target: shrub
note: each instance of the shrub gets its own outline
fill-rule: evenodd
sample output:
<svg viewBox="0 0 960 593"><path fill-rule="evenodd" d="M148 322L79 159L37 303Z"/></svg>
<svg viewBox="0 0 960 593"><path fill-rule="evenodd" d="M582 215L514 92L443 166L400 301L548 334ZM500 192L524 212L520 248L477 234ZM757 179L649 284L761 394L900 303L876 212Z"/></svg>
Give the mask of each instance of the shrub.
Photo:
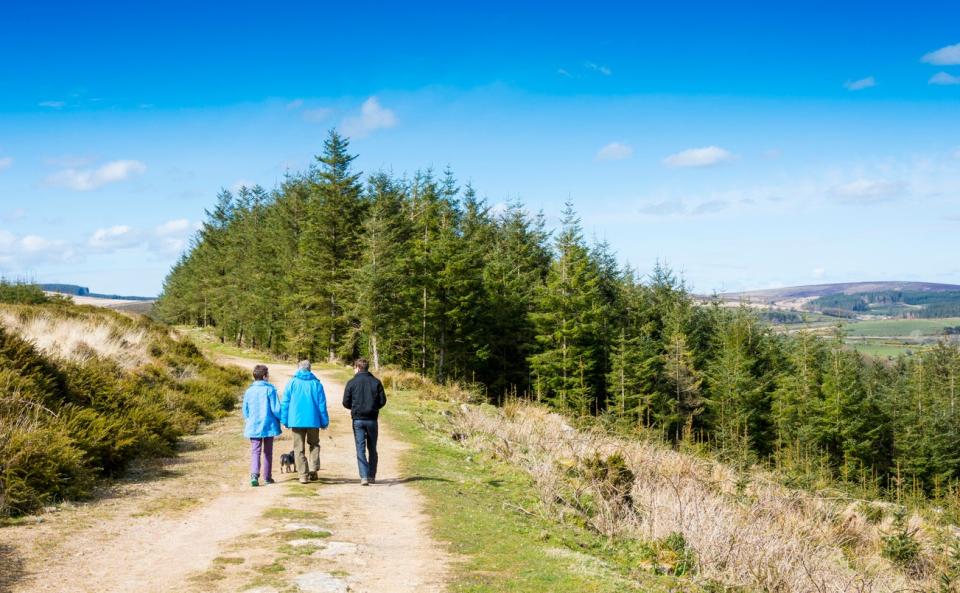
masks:
<svg viewBox="0 0 960 593"><path fill-rule="evenodd" d="M34 512L51 503L66 499L86 497L89 493L93 483L93 474L87 469L83 452L78 449L72 439L56 426L44 426L28 430L18 429L0 438L0 515L13 515Z"/></svg>
<svg viewBox="0 0 960 593"><path fill-rule="evenodd" d="M178 438L204 421L216 418L236 405L239 388L247 383L243 371L221 368L205 359L193 343L171 339L167 329L149 320L136 320L115 312L54 301L41 306L7 305L0 312L0 341L0 516L33 512L50 503L89 495L96 477L120 475L135 458L174 455ZM48 330L65 333L64 324L69 325L72 347L63 347L63 340L42 332ZM13 332L10 327L27 332L42 348ZM98 342L84 338L89 329L107 340Z"/></svg>
<svg viewBox="0 0 960 593"><path fill-rule="evenodd" d="M906 509L900 508L894 513L894 520L893 531L882 538L882 555L895 564L903 568L910 568L918 558L921 550L920 545L916 538L916 529L911 529L908 524Z"/></svg>
<svg viewBox="0 0 960 593"><path fill-rule="evenodd" d="M673 532L665 537L655 541L651 547L655 563L654 572L676 576L692 575L697 572L697 560L695 552L689 547L682 533L678 532Z"/></svg>
<svg viewBox="0 0 960 593"><path fill-rule="evenodd" d="M29 304L39 304L46 303L50 300L39 286L21 283L11 283L4 280L0 280L0 303Z"/></svg>

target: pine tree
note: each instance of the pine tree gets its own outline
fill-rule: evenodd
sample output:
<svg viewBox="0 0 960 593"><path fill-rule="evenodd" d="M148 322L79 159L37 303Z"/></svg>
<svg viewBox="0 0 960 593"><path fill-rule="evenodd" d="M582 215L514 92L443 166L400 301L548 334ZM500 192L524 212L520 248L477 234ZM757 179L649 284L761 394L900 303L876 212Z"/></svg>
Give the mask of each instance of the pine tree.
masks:
<svg viewBox="0 0 960 593"><path fill-rule="evenodd" d="M307 328L313 339L309 346L310 355L324 353L331 361L339 354L354 355L356 344L346 343L345 338L350 322L346 310L352 274L359 262L360 236L366 208L359 179L359 173L352 173L351 164L356 157L349 154L349 141L332 129L324 143L324 152L316 159L320 165L311 174L309 200L306 206L306 218L302 227L295 272L295 289Z"/></svg>
<svg viewBox="0 0 960 593"><path fill-rule="evenodd" d="M555 244L555 258L548 272L545 284L537 296L537 304L532 318L536 327L540 351L529 358L534 378L534 388L538 398L547 400L563 410L586 416L595 410L601 395L591 380L598 365L598 333L601 297L597 270L583 241L579 221L569 202L563 213L562 228Z"/></svg>
<svg viewBox="0 0 960 593"><path fill-rule="evenodd" d="M527 360L535 346L535 329L531 317L534 307L534 299L543 284L549 266L550 258L543 216L531 217L525 212L521 203L508 204L507 209L499 216L491 238L483 274L488 303L487 307L488 339L490 355L480 374L481 380L488 386L498 401L512 389L520 393L530 393L530 370Z"/></svg>
<svg viewBox="0 0 960 593"><path fill-rule="evenodd" d="M659 422L669 436L678 440L682 437L681 430L692 428L694 420L703 410L704 402L701 393L702 378L700 372L694 367L693 354L689 347L685 330L685 322L689 316L689 310L683 306L676 306L664 323L662 364L664 379L669 390L666 406L657 411Z"/></svg>
<svg viewBox="0 0 960 593"><path fill-rule="evenodd" d="M410 281L412 274L411 257L413 226L405 211L403 187L382 172L370 177L368 188L370 207L364 230L361 266L355 278L356 315L364 341L363 351L371 357L375 370L383 364L395 363L409 364L411 360L406 332L411 329L407 320L416 315L416 296Z"/></svg>

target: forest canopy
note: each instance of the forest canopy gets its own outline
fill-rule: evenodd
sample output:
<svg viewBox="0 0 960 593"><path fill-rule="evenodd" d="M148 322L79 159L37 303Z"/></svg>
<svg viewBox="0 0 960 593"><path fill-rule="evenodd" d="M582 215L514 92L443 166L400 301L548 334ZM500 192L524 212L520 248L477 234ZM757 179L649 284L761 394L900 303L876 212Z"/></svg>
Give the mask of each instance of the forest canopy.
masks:
<svg viewBox="0 0 960 593"><path fill-rule="evenodd" d="M548 233L543 215L529 213L519 202L495 210L468 185L462 187L451 172L420 171L407 179L378 171L364 178L354 168L348 140L331 131L314 165L270 192L258 187L221 192L192 246L169 273L156 311L169 322L214 327L221 339L292 356L347 360L366 355L377 369L385 364L413 370L438 380L479 384L492 402L512 396L539 400L575 417L599 417L624 430L655 431L672 441L695 440L731 457L768 462L786 470L815 466L836 478L884 489L912 488L929 493L946 488L960 479L960 414L956 402L960 355L955 343L945 343L891 365L875 363L846 348L841 338L826 340L801 332L790 336L774 332L751 311L698 304L671 271L658 265L647 277L620 264L608 244L586 242L575 208L567 204L558 230Z"/></svg>

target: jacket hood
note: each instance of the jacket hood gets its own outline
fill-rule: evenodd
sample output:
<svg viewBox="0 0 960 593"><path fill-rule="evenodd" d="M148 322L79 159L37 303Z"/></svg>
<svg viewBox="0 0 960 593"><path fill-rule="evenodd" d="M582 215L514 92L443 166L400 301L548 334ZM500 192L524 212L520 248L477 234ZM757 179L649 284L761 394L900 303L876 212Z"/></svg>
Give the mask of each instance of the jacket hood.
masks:
<svg viewBox="0 0 960 593"><path fill-rule="evenodd" d="M312 371L304 369L300 369L294 374L295 378L306 380L317 380Z"/></svg>

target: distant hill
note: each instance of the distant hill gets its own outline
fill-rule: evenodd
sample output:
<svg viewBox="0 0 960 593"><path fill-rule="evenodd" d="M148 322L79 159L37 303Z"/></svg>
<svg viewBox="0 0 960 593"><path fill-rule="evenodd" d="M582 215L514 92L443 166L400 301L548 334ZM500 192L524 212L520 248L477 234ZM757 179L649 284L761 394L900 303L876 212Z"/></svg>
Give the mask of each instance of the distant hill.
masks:
<svg viewBox="0 0 960 593"><path fill-rule="evenodd" d="M746 303L755 307L762 307L784 311L800 311L821 313L832 317L853 318L943 318L960 316L960 285L920 282L876 281L872 282L841 283L799 286L721 294L720 298L726 302Z"/></svg>
<svg viewBox="0 0 960 593"><path fill-rule="evenodd" d="M960 291L960 285L938 283L894 281L873 281L865 282L841 283L799 286L757 290L720 294L722 300L748 300L755 303L780 301L789 299L812 298L839 294L850 295L869 293L893 291L906 292L947 292Z"/></svg>
<svg viewBox="0 0 960 593"><path fill-rule="evenodd" d="M49 283L47 284L38 284L41 289L48 292L53 292L75 296L87 297L101 299L106 299L128 301L153 301L156 297L132 296L98 293L92 293L88 287L69 284Z"/></svg>

